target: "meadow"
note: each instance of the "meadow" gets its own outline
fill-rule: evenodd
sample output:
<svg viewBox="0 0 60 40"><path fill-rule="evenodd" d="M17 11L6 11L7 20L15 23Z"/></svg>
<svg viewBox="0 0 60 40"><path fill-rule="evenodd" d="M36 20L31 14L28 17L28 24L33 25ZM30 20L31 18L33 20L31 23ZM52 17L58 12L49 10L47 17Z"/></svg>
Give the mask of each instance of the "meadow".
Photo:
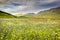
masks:
<svg viewBox="0 0 60 40"><path fill-rule="evenodd" d="M19 18L15 19L16 18L10 19L6 19L2 18L2 20L0 17L0 40L60 40L60 19L55 19L57 18L53 19L51 19L47 18L49 19L44 18L40 18L39 20L39 18L37 19L33 18L35 19L30 18L32 19L25 18L17 19Z"/></svg>

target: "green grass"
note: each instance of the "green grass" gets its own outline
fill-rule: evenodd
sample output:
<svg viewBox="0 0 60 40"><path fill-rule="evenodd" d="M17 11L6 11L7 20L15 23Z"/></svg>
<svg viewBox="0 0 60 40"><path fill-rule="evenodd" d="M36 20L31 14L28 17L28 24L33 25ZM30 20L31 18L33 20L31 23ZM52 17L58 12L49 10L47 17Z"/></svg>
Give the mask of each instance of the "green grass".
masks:
<svg viewBox="0 0 60 40"><path fill-rule="evenodd" d="M0 18L15 18L17 17L13 15L2 11L0 11Z"/></svg>
<svg viewBox="0 0 60 40"><path fill-rule="evenodd" d="M58 19L41 19L43 18L39 19L27 19L29 18L25 19L21 18L22 19L0 19L0 40L60 40L60 20Z"/></svg>
<svg viewBox="0 0 60 40"><path fill-rule="evenodd" d="M43 12L40 12L37 14L35 16L34 14L31 14L31 15L30 14L26 16L20 16L20 17L17 17L10 14L8 13L0 11L0 40L60 40L60 7L57 8L55 9L55 8L54 9L50 9L51 10L43 11ZM30 15L30 16L29 16ZM27 17L28 16L28 17Z"/></svg>

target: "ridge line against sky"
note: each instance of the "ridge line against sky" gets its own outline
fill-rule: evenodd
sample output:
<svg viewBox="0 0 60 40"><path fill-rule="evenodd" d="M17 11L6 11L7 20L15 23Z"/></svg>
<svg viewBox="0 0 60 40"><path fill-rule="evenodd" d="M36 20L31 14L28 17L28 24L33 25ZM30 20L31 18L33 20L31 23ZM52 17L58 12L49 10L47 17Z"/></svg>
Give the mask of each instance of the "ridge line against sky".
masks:
<svg viewBox="0 0 60 40"><path fill-rule="evenodd" d="M32 13L33 12L34 13L44 10L48 9L53 7L60 6L60 0L3 0L5 1L1 0L0 1L0 10L13 14L20 13L22 14L27 13Z"/></svg>

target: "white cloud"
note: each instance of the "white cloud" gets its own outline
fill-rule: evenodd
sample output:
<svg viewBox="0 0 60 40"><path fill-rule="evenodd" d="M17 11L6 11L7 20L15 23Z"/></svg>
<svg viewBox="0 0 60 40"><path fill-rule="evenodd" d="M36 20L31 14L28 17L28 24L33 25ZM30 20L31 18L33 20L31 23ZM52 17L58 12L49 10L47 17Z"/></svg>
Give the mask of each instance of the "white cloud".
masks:
<svg viewBox="0 0 60 40"><path fill-rule="evenodd" d="M19 10L25 10L30 7L28 6L23 6L25 5L21 6L17 6L16 9Z"/></svg>

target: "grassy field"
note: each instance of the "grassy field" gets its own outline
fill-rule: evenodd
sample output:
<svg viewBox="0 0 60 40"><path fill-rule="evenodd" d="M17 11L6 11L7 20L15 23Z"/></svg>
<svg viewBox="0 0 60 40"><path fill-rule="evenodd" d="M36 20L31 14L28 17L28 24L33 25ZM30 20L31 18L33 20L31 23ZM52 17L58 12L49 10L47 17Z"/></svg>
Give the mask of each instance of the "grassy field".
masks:
<svg viewBox="0 0 60 40"><path fill-rule="evenodd" d="M33 18L29 19L31 18L25 18L17 19L19 18L15 19L0 19L0 40L60 40L60 19L56 19L44 18L37 18L39 19L35 18L37 19Z"/></svg>

